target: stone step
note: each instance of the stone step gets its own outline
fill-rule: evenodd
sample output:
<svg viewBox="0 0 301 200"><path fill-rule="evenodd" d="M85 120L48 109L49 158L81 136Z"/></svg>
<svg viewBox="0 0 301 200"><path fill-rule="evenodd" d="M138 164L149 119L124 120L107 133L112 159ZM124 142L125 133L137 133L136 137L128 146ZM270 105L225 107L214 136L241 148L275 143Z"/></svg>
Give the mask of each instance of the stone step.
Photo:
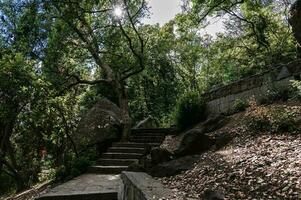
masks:
<svg viewBox="0 0 301 200"><path fill-rule="evenodd" d="M129 139L130 142L137 143L162 143L163 141L163 139L148 139L144 138L146 139L132 138L134 139Z"/></svg>
<svg viewBox="0 0 301 200"><path fill-rule="evenodd" d="M99 193L87 193L83 192L83 193L74 194L70 193L71 194L57 195L47 195L37 198L37 200L118 200L118 194L117 192Z"/></svg>
<svg viewBox="0 0 301 200"><path fill-rule="evenodd" d="M131 135L134 136L157 136L164 137L165 135L165 133L157 132L158 133L154 132L131 132Z"/></svg>
<svg viewBox="0 0 301 200"><path fill-rule="evenodd" d="M163 136L149 136L135 135L136 136L131 136L130 135L129 140L134 139L140 139L155 140L164 140L165 137Z"/></svg>
<svg viewBox="0 0 301 200"><path fill-rule="evenodd" d="M92 166L88 169L87 173L100 174L119 174L123 171L126 171L128 167L129 166L104 166L94 165L96 166Z"/></svg>
<svg viewBox="0 0 301 200"><path fill-rule="evenodd" d="M96 165L109 166L128 166L134 163L138 163L140 161L137 159L100 159L96 161Z"/></svg>
<svg viewBox="0 0 301 200"><path fill-rule="evenodd" d="M164 134L174 131L174 129L172 128L139 128L137 129L132 129L131 132L134 133L164 133Z"/></svg>
<svg viewBox="0 0 301 200"><path fill-rule="evenodd" d="M53 188L51 188L45 193L40 195L37 199L40 200L101 200L117 200L117 196L120 186L122 182L119 175L114 175L92 174L86 173Z"/></svg>
<svg viewBox="0 0 301 200"><path fill-rule="evenodd" d="M125 147L110 147L107 152L123 153L139 153L143 154L147 151L146 150L145 148L141 148Z"/></svg>
<svg viewBox="0 0 301 200"><path fill-rule="evenodd" d="M113 145L111 146L116 147L126 147L141 148L145 148L150 146L154 147L156 146L160 146L160 143L141 143L125 142L116 142L118 143L113 143Z"/></svg>
<svg viewBox="0 0 301 200"><path fill-rule="evenodd" d="M101 158L106 159L140 159L143 155L144 154L134 153L103 153L101 156Z"/></svg>

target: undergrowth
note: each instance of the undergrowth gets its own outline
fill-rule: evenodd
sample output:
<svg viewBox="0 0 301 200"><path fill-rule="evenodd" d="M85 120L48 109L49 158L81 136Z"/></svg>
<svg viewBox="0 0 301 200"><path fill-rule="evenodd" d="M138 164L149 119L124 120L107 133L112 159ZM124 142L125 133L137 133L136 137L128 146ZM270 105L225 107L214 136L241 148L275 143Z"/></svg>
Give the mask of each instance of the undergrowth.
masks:
<svg viewBox="0 0 301 200"><path fill-rule="evenodd" d="M296 113L292 111L287 108L279 106L274 106L268 107L257 105L256 101L253 100L249 102L250 106L245 114L244 121L245 124L249 129L250 130L254 132L265 131L273 133L286 132L295 133L298 129L298 123L296 115Z"/></svg>

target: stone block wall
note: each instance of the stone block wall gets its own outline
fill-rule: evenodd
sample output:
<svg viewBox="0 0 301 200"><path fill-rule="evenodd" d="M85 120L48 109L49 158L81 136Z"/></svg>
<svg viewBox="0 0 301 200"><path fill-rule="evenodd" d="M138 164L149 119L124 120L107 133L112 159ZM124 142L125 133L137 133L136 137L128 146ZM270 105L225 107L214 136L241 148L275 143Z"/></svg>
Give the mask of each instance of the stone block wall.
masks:
<svg viewBox="0 0 301 200"><path fill-rule="evenodd" d="M244 100L246 101L253 97L258 100L266 96L268 91L271 86L278 87L289 87L291 84L291 80L300 79L301 67L301 60L297 60L288 64L284 66L280 66L265 72L251 76L247 78L234 82L228 85L213 89L207 93L203 94L203 98L205 98L207 105L208 111L210 115L218 115L218 114L231 112L233 108L234 104L237 99Z"/></svg>

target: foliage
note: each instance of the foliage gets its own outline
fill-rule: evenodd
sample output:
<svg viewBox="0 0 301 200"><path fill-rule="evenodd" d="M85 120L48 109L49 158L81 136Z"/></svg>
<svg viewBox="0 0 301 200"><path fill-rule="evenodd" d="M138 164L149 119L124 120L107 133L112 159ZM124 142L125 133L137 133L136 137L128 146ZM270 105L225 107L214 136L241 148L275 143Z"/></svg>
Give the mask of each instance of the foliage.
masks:
<svg viewBox="0 0 301 200"><path fill-rule="evenodd" d="M295 96L299 99L301 100L301 81L294 80L296 81L292 81L292 85L295 90Z"/></svg>
<svg viewBox="0 0 301 200"><path fill-rule="evenodd" d="M296 59L295 42L288 24L286 19L288 15L288 5L277 1L271 1L267 2L259 1L204 1L195 0L193 1L191 14L197 21L198 26L203 27L211 22L207 20L208 16L217 17L223 16L226 33L218 34L215 39L209 38L204 43L207 47L202 55L202 59L201 82L206 84L209 88L215 85L226 84L244 77L267 70L282 63L286 63L291 60Z"/></svg>
<svg viewBox="0 0 301 200"><path fill-rule="evenodd" d="M248 103L245 101L240 99L236 99L234 102L233 106L233 110L236 112L238 112L245 111L248 106Z"/></svg>
<svg viewBox="0 0 301 200"><path fill-rule="evenodd" d="M177 103L175 111L175 118L176 124L179 130L184 130L197 123L205 120L207 116L206 115L206 105L202 98L200 96L198 92L193 91L187 93L180 98Z"/></svg>
<svg viewBox="0 0 301 200"><path fill-rule="evenodd" d="M287 102L286 101L293 97L293 91L291 87L289 86L281 86L269 85L269 87L266 93L263 97L259 99L259 103L265 105L269 104L279 101Z"/></svg>
<svg viewBox="0 0 301 200"><path fill-rule="evenodd" d="M172 62L169 55L172 50L175 38L173 31L173 27L171 24L167 24L161 28L158 26L145 26L143 32L149 35L149 41L148 50L146 55L148 60L145 71L129 81L130 90L129 91L131 112L134 121L138 121L149 116L153 116L155 120L162 124L164 119L164 121L169 121L167 118L174 108L177 97L181 93L182 81L179 79L177 70Z"/></svg>
<svg viewBox="0 0 301 200"><path fill-rule="evenodd" d="M273 133L288 132L292 132L296 131L298 126L296 116L296 114L288 109L283 107L272 107L258 106L255 101L250 101L250 106L245 115L245 117L244 121L247 127L254 132L267 131Z"/></svg>
<svg viewBox="0 0 301 200"><path fill-rule="evenodd" d="M276 86L272 87L272 88L268 90L267 95L267 99L268 97L269 101L274 102L278 100L286 101L290 98L291 94L291 89L287 87L281 86L283 87L279 86L281 87L274 87Z"/></svg>
<svg viewBox="0 0 301 200"><path fill-rule="evenodd" d="M79 157L71 157L65 164L65 165L60 166L56 169L55 178L57 180L67 180L77 176L87 171L88 167L92 165L95 160L97 159L97 155L95 149L89 149L81 154Z"/></svg>
<svg viewBox="0 0 301 200"><path fill-rule="evenodd" d="M55 170L57 178L63 179L83 173L96 156L83 154L76 147L73 137L79 120L94 104L100 98L106 97L124 109L126 117L130 116L135 122L152 115L161 125L168 126L176 122L180 129L184 129L205 118L205 105L199 94L207 91L217 85L222 85L270 69L274 66L296 59L295 44L287 19L288 3L277 1L207 1L193 0L192 5L186 0L185 10L163 26L143 24L143 18L148 15L147 5L144 0L134 1L68 1L2 0L0 4L0 184L0 194L12 191L20 191L46 179L52 178ZM290 129L293 125L289 111L259 108L247 111L254 122L250 126L266 129L269 125L274 131ZM207 16L214 17L224 16L225 32L213 36L202 33L203 28L210 23ZM288 91L277 88L271 88L268 100L287 99L290 95ZM112 13L110 8L123 2L125 16L117 18ZM246 106L241 102L236 102L235 108L241 110ZM40 153L42 149L46 149L46 161ZM300 92L300 82L295 82L294 87ZM255 112L268 117L267 121Z"/></svg>

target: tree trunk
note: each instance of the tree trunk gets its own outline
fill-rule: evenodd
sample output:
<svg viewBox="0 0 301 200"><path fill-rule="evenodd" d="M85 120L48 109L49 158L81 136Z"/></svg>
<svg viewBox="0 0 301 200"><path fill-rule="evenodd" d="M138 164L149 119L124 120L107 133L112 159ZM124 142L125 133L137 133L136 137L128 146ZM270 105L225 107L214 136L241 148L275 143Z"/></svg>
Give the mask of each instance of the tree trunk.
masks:
<svg viewBox="0 0 301 200"><path fill-rule="evenodd" d="M121 110L122 128L122 139L123 141L127 141L131 131L131 127L132 123L129 112L128 99L128 91L124 83L120 83L116 81L115 87L114 87L118 96L119 107Z"/></svg>
<svg viewBox="0 0 301 200"><path fill-rule="evenodd" d="M297 54L298 58L301 58L301 0L297 0L292 6L290 10L290 17L289 22L292 27L293 34L297 41Z"/></svg>

